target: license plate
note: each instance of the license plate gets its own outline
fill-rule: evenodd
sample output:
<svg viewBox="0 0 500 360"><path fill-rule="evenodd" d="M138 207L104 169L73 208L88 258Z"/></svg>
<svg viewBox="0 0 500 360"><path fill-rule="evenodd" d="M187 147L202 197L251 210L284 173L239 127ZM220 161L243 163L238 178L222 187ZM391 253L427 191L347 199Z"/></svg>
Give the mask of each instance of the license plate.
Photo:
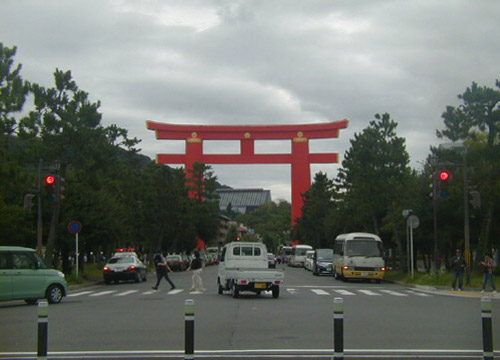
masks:
<svg viewBox="0 0 500 360"><path fill-rule="evenodd" d="M362 273L361 276L365 276L364 277L368 276L368 273Z"/></svg>
<svg viewBox="0 0 500 360"><path fill-rule="evenodd" d="M267 287L266 283L255 283L254 286L254 288L265 288Z"/></svg>

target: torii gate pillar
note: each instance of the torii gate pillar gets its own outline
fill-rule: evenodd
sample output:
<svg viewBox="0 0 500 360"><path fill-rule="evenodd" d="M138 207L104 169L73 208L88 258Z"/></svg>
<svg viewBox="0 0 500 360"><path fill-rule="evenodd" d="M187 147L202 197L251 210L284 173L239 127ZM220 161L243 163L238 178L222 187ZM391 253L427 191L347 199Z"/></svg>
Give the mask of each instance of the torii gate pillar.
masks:
<svg viewBox="0 0 500 360"><path fill-rule="evenodd" d="M147 128L155 131L157 139L176 140L186 140L186 154L157 154L157 163L168 164L184 164L187 177L195 162L201 162L207 164L291 164L292 211L291 216L293 226L300 217L303 204L302 194L308 190L311 184L310 173L310 163L338 163L338 153L309 153L309 139L330 138L338 138L340 129L346 128L348 124L348 119L339 121L324 123L292 125L229 125L225 126L189 125L160 123L151 121L146 122ZM255 154L254 147L254 140L288 140L292 141L292 152L288 154ZM240 154L203 154L203 140L240 140Z"/></svg>

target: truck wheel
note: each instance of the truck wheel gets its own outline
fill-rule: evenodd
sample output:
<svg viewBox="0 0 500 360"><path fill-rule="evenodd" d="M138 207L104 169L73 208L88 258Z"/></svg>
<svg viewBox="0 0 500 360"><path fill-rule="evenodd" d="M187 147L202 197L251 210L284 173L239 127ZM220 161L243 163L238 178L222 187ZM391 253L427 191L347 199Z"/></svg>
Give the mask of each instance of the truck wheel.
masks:
<svg viewBox="0 0 500 360"><path fill-rule="evenodd" d="M218 293L219 295L223 294L223 289L220 283L220 280L217 281L218 289Z"/></svg>
<svg viewBox="0 0 500 360"><path fill-rule="evenodd" d="M274 298L278 298L279 296L279 286L275 286L277 285L273 286L272 291L272 297Z"/></svg>
<svg viewBox="0 0 500 360"><path fill-rule="evenodd" d="M232 289L232 297L234 298L238 298L239 296L239 290L237 285L235 284L233 284Z"/></svg>

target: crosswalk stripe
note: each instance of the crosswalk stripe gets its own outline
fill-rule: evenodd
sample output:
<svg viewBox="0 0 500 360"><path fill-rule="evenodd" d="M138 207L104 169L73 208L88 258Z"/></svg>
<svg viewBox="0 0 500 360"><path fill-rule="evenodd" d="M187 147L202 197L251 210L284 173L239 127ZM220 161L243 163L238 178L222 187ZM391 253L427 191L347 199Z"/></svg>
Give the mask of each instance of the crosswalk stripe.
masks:
<svg viewBox="0 0 500 360"><path fill-rule="evenodd" d="M183 289L175 289L170 291L166 294L170 295L174 295L179 293L183 291Z"/></svg>
<svg viewBox="0 0 500 360"><path fill-rule="evenodd" d="M148 290L150 291L146 291L141 294L143 295L148 295L152 294L156 292L155 290Z"/></svg>
<svg viewBox="0 0 500 360"><path fill-rule="evenodd" d="M432 296L432 295L425 293L417 291L409 290L405 290L409 293L413 295L424 297L428 297Z"/></svg>
<svg viewBox="0 0 500 360"><path fill-rule="evenodd" d="M81 291L83 292L69 294L66 296L71 297L75 297L84 295L93 293L93 291Z"/></svg>
<svg viewBox="0 0 500 360"><path fill-rule="evenodd" d="M297 291L297 289L289 288L285 289L291 294L295 294L299 293Z"/></svg>
<svg viewBox="0 0 500 360"><path fill-rule="evenodd" d="M355 295L355 293L345 290L341 289L335 289L332 291L336 291L335 292L340 294L341 295Z"/></svg>
<svg viewBox="0 0 500 360"><path fill-rule="evenodd" d="M409 295L407 294L405 294L390 290L379 290L382 292L395 296L401 296L405 297Z"/></svg>
<svg viewBox="0 0 500 360"><path fill-rule="evenodd" d="M374 291L359 289L357 291L367 295L374 296L381 296L381 294L373 292Z"/></svg>
<svg viewBox="0 0 500 360"><path fill-rule="evenodd" d="M323 290L319 289L312 289L310 290L318 295L329 295L331 294Z"/></svg>
<svg viewBox="0 0 500 360"><path fill-rule="evenodd" d="M116 290L112 290L110 291L105 291L97 293L92 294L88 295L94 297L101 296L109 294L116 292Z"/></svg>
<svg viewBox="0 0 500 360"><path fill-rule="evenodd" d="M112 296L124 296L140 291L138 290L129 290L121 293L115 294Z"/></svg>

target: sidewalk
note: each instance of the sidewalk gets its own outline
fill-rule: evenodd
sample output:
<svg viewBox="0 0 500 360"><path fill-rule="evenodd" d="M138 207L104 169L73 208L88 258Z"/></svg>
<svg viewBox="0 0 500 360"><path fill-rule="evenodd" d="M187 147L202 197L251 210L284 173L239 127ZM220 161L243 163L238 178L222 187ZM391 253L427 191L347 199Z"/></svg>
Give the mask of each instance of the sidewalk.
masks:
<svg viewBox="0 0 500 360"><path fill-rule="evenodd" d="M436 286L427 286L408 283L403 282L399 281L385 280L388 282L412 288L419 291L427 293L437 294L451 296L472 297L476 298L487 297L492 298L490 299L500 300L500 292L493 293L489 290L482 293L479 289L475 288L466 288L465 286L463 291L455 291L450 288L452 287Z"/></svg>

